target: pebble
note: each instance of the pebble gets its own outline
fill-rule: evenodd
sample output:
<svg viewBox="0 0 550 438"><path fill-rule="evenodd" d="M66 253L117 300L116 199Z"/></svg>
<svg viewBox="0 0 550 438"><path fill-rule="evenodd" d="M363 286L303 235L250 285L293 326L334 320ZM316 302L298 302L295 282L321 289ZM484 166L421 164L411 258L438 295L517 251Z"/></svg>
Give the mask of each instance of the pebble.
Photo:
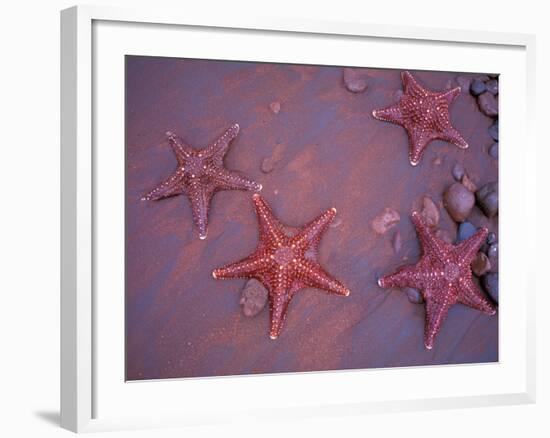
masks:
<svg viewBox="0 0 550 438"><path fill-rule="evenodd" d="M364 91L367 87L367 78L366 71L363 69L359 70L350 68L344 68L343 74L343 78L346 89L351 92L356 93L360 93Z"/></svg>
<svg viewBox="0 0 550 438"><path fill-rule="evenodd" d="M371 225L374 231L379 234L383 234L387 232L390 228L396 225L400 221L400 216L397 211L389 208L385 208L383 212L376 216L372 222Z"/></svg>
<svg viewBox="0 0 550 438"><path fill-rule="evenodd" d="M498 182L490 182L481 187L475 194L476 200L480 208L487 217L491 218L495 216L498 212Z"/></svg>
<svg viewBox="0 0 550 438"><path fill-rule="evenodd" d="M409 301L412 303L419 304L423 303L424 301L422 294L420 291L414 288L406 287L407 288L403 288L403 292L405 292Z"/></svg>
<svg viewBox="0 0 550 438"><path fill-rule="evenodd" d="M422 199L422 208L420 213L423 217L428 225L429 226L433 227L437 226L439 222L440 216L439 210L437 206L430 197L424 196Z"/></svg>
<svg viewBox="0 0 550 438"><path fill-rule="evenodd" d="M470 87L470 91L473 96L478 96L485 92L486 90L486 83L478 79L475 79L471 82Z"/></svg>
<svg viewBox="0 0 550 438"><path fill-rule="evenodd" d="M278 162L282 159L284 151L286 147L283 143L277 143L273 148L271 155L263 159L260 168L262 172L267 173L272 172L275 168Z"/></svg>
<svg viewBox="0 0 550 438"><path fill-rule="evenodd" d="M392 247L394 251L395 254L397 254L401 251L402 247L402 239L400 231L396 231L392 238Z"/></svg>
<svg viewBox="0 0 550 438"><path fill-rule="evenodd" d="M495 96L490 93L482 93L477 99L478 105L482 113L489 117L493 117L493 118L498 116L498 101Z"/></svg>
<svg viewBox="0 0 550 438"><path fill-rule="evenodd" d="M475 203L475 198L472 192L470 192L462 183L455 183L446 190L443 198L444 204L449 214L455 222L464 222L470 213Z"/></svg>
<svg viewBox="0 0 550 438"><path fill-rule="evenodd" d="M266 305L268 296L268 292L261 282L255 279L249 279L246 283L241 295L240 303L243 307L242 311L245 316L250 317L257 315Z"/></svg>
<svg viewBox="0 0 550 438"><path fill-rule="evenodd" d="M493 300L494 302L498 303L498 273L488 273L482 277L482 283L483 287Z"/></svg>
<svg viewBox="0 0 550 438"><path fill-rule="evenodd" d="M489 155L493 158L498 159L498 142L494 142L489 148L488 151Z"/></svg>
<svg viewBox="0 0 550 438"><path fill-rule="evenodd" d="M490 232L487 237L487 244L491 245L492 244L497 242L497 237L496 233L492 232Z"/></svg>
<svg viewBox="0 0 550 438"><path fill-rule="evenodd" d="M498 93L498 80L493 79L488 81L485 84L488 92L496 96Z"/></svg>
<svg viewBox="0 0 550 438"><path fill-rule="evenodd" d="M280 102L276 101L275 101L271 103L270 102L269 108L270 106L270 110L274 113L277 114L280 112L281 106Z"/></svg>
<svg viewBox="0 0 550 438"><path fill-rule="evenodd" d="M495 121L488 129L489 134L494 141L498 141L499 139L498 121Z"/></svg>
<svg viewBox="0 0 550 438"><path fill-rule="evenodd" d="M498 243L494 243L489 246L489 247L487 251L487 255L492 267L491 270L494 271L498 271Z"/></svg>
<svg viewBox="0 0 550 438"><path fill-rule="evenodd" d="M465 240L469 238L475 234L477 230L475 226L469 222L464 222L459 225L457 235L457 241L460 242Z"/></svg>
<svg viewBox="0 0 550 438"><path fill-rule="evenodd" d="M465 169L463 165L462 164L457 162L453 167L452 172L453 177L456 181L460 182L465 173Z"/></svg>
<svg viewBox="0 0 550 438"><path fill-rule="evenodd" d="M471 266L473 272L476 276L480 277L486 273L491 270L491 263L488 257L482 252L478 252L476 258L472 261Z"/></svg>
<svg viewBox="0 0 550 438"><path fill-rule="evenodd" d="M474 193L477 189L477 187L473 182L468 176L467 174L464 174L462 179L461 181L464 186L471 192Z"/></svg>

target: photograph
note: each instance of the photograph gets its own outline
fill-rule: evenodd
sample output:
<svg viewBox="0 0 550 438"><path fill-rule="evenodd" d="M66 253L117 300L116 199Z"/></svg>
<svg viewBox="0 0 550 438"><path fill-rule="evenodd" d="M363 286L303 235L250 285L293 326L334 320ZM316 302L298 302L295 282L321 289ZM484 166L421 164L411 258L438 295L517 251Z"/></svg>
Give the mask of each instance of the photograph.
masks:
<svg viewBox="0 0 550 438"><path fill-rule="evenodd" d="M498 260L499 244L498 196L499 186L498 150L499 75L493 72L436 71L349 66L316 65L125 55L125 381L491 363L499 362Z"/></svg>

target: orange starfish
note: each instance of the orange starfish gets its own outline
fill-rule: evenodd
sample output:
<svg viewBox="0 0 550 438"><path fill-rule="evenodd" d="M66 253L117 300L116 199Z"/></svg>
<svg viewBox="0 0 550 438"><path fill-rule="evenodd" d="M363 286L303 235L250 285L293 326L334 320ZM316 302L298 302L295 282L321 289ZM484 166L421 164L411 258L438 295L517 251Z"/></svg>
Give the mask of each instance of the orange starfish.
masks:
<svg viewBox="0 0 550 438"><path fill-rule="evenodd" d="M237 262L213 271L213 277L217 279L242 278L255 278L262 282L269 292L270 313L271 323L269 335L271 339L275 339L279 336L286 314L288 305L297 291L306 287L318 288L337 295L348 296L350 291L325 271L317 261L317 251L321 236L326 230L336 214L336 208L331 208L290 236L285 231L285 226L275 218L270 208L260 195L254 193L253 200L258 218L259 228L259 242L256 250L249 256Z"/></svg>
<svg viewBox="0 0 550 438"><path fill-rule="evenodd" d="M397 104L381 109L372 111L373 116L378 119L403 126L407 132L409 139L409 157L411 165L417 166L426 147L433 140L440 139L451 143L463 149L468 147L467 143L458 131L451 125L449 113L449 106L461 92L461 88L457 87L445 92L433 92L423 88L413 77L409 72L405 71L402 75L404 93Z"/></svg>
<svg viewBox="0 0 550 438"><path fill-rule="evenodd" d="M400 268L396 273L382 277L378 281L379 286L385 288L400 287L408 287L415 288L420 290L426 302L425 347L429 349L433 347L434 339L447 315L450 308L457 302L491 315L497 313L494 307L473 282L470 264L477 254L480 247L486 239L488 231L485 227L481 229L468 239L455 246L436 237L431 229L424 221L419 213L413 211L412 220L416 228L421 245L423 254L418 263Z"/></svg>

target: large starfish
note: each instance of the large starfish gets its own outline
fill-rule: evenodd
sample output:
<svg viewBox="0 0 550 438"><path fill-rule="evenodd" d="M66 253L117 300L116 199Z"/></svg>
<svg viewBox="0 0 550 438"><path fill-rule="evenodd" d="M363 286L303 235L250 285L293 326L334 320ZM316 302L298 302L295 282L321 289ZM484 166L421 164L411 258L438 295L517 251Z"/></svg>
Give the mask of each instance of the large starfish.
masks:
<svg viewBox="0 0 550 438"><path fill-rule="evenodd" d="M457 130L451 125L449 113L449 106L460 93L461 88L457 87L445 92L433 92L423 88L408 71L404 71L402 77L404 92L398 103L383 109L374 110L372 114L375 118L403 126L407 132L409 140L409 157L411 165L416 166L419 162L423 153L429 142L436 139L447 141L463 149L467 148L468 144Z"/></svg>
<svg viewBox="0 0 550 438"><path fill-rule="evenodd" d="M238 262L234 263L213 271L213 277L217 279L240 278L255 278L262 282L269 292L270 314L271 323L269 335L271 339L275 339L279 336L286 314L288 305L297 291L306 287L318 288L337 295L348 296L350 291L325 271L317 261L317 250L322 235L336 215L336 208L331 208L309 223L292 235L285 231L285 226L275 218L270 208L260 195L254 193L253 200L259 222L259 242L257 248L252 254Z"/></svg>
<svg viewBox="0 0 550 438"><path fill-rule="evenodd" d="M412 217L422 248L422 256L418 263L400 268L396 273L382 277L377 281L382 288L407 287L415 288L420 290L426 302L425 330L424 339L426 348L431 349L435 338L450 308L456 303L463 304L491 315L495 314L495 308L483 295L473 281L470 265L487 236L488 232L485 228L480 229L471 237L455 246L436 237L434 233L417 212L413 212Z"/></svg>
<svg viewBox="0 0 550 438"><path fill-rule="evenodd" d="M200 239L205 239L207 235L208 215L211 198L219 190L249 190L260 191L262 186L236 172L227 170L224 166L223 160L228 150L230 143L237 135L239 131L239 124L232 124L221 137L203 149L198 150L184 143L182 139L171 132L167 132L168 139L177 159L177 169L172 175L157 187L144 196L141 200L156 200L177 195L184 194L188 197L191 204L193 219L198 230Z"/></svg>

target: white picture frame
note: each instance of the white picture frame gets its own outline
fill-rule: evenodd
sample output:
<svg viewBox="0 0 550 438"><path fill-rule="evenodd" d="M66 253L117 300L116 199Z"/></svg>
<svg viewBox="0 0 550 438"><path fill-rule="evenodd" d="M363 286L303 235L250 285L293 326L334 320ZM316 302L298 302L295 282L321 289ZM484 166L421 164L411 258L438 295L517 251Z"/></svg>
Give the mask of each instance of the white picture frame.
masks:
<svg viewBox="0 0 550 438"><path fill-rule="evenodd" d="M531 122L534 105L535 37L530 35L379 25L362 23L316 22L305 19L278 19L241 16L239 21L226 22L223 17L191 15L181 11L123 9L100 6L77 6L61 12L61 382L61 426L74 432L211 423L252 416L256 418L269 417L270 403L261 399L239 409L216 407L212 395L224 400L223 393L238 389L249 396L276 385L282 388L302 386L300 393L311 393L309 399L296 394L296 403L279 405L279 411L294 416L357 414L371 412L531 403L535 398L535 370L534 309L535 279L533 268L517 259L522 249L534 245L535 221L532 210L517 208L514 214L506 207L519 200L535 205L535 142ZM362 370L347 372L295 374L282 377L267 376L197 379L152 383L148 386L120 381L120 329L112 318L124 318L115 302L111 315L105 316L104 300L97 300L97 294L111 284L109 274L98 274L97 267L104 263L98 243L101 234L116 238L115 230L103 231L96 207L101 202L116 202L116 197L108 201L97 181L120 182L94 153L97 140L112 129L114 138L121 138L113 132L124 127L107 126L102 121L102 102L98 94L104 66L110 67L109 62L95 63L105 53L105 62L126 53L135 54L139 43L144 47L137 53L171 55L170 47L160 54L155 46L168 33L180 30L214 36L229 29L237 30L235 38L259 38L264 34L289 46L289 38L352 38L355 44L407 44L425 51L445 49L447 43L466 55L473 50L494 51L496 60L506 66L507 52L513 53L509 75L504 74L501 87L506 90L506 77L524 79L509 102L505 96L502 103L501 142L501 225L508 238L503 241L502 267L515 265L515 275L502 275L502 285L518 290L513 303L518 314L515 340L501 337L501 347L510 353L497 366L511 369L497 378L498 369L494 368L495 381L479 393L466 388L447 393L445 388L421 397L396 389L385 398L377 395L373 378L382 381L387 370ZM394 382L407 381L412 375L437 379L460 379L470 375L490 373L483 365L438 368L432 367L391 370ZM184 385L186 394L204 394L204 400L196 398L194 411L175 403L167 409L175 394L163 397L167 403L141 407L130 401L158 398L171 387ZM426 60L412 57L394 63L373 61L378 67L426 68ZM438 52L438 65L443 69L464 71L460 57L448 60ZM274 52L258 55L251 43L249 58L280 62L283 56ZM350 388L367 382L375 395L352 397ZM239 53L221 48L202 57L242 57ZM326 62L336 54L324 49L319 56L312 50L311 61ZM506 147L507 138L512 142L521 141L523 157ZM512 162L516 163L516 187L506 184ZM116 341L104 347L108 342L102 332L107 329L117 331ZM520 238L513 233L520 221L531 224ZM125 27L134 38L122 38L116 26ZM510 320L504 311L502 333L512 333L507 325ZM119 156L125 144L112 140ZM103 362L113 354L113 371ZM199 58L202 49L199 43L191 54ZM147 28L147 44L138 35ZM343 65L344 58L334 58L333 64ZM324 385L323 395L314 392L320 385ZM131 53L122 43L132 41ZM288 61L296 62L300 59L289 54ZM93 27L107 22L103 31ZM124 79L115 74L116 84ZM114 295L122 291L113 285ZM208 412L203 408L208 405L215 406ZM114 158L112 166L122 163Z"/></svg>

